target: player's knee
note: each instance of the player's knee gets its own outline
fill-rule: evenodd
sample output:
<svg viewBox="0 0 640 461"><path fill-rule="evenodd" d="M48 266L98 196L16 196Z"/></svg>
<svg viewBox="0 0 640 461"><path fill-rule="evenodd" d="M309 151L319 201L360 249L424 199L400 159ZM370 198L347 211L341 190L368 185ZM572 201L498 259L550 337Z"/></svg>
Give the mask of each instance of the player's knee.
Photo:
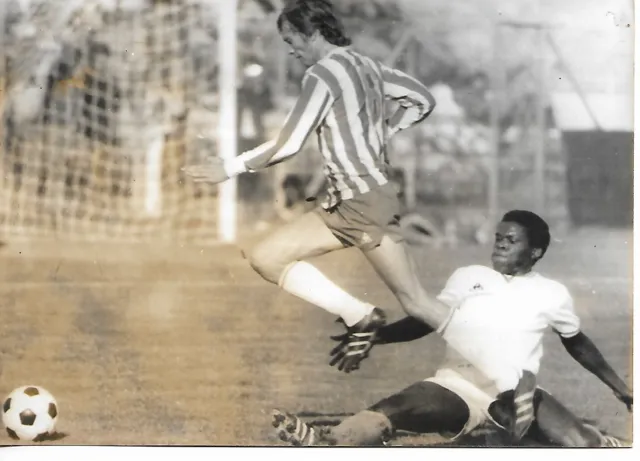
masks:
<svg viewBox="0 0 640 461"><path fill-rule="evenodd" d="M413 281L409 280L404 282L402 286L392 287L392 290L405 310L409 310L413 311L420 310L420 306L427 303L428 297L426 292L417 280Z"/></svg>
<svg viewBox="0 0 640 461"><path fill-rule="evenodd" d="M421 300L422 298L412 293L405 293L397 297L407 315L423 320L433 320L433 313L429 309L429 303Z"/></svg>
<svg viewBox="0 0 640 461"><path fill-rule="evenodd" d="M400 302L407 314L413 317L421 318L423 317L422 313L422 309L420 305L412 299L407 299Z"/></svg>
<svg viewBox="0 0 640 461"><path fill-rule="evenodd" d="M418 285L412 293L408 291L397 296L398 299L407 315L418 319L435 328L440 325L449 317L449 308L445 305L436 301L434 298L430 297L422 287Z"/></svg>
<svg viewBox="0 0 640 461"><path fill-rule="evenodd" d="M391 437L391 433L393 429L390 420L382 413L377 411L365 410L354 415L346 419L339 425L331 429L325 437L331 445L344 446L377 446L381 445Z"/></svg>
<svg viewBox="0 0 640 461"><path fill-rule="evenodd" d="M245 252L245 256L252 268L267 281L277 284L282 273L287 266L288 262L283 261L279 254L267 245L265 244L260 244L247 252Z"/></svg>

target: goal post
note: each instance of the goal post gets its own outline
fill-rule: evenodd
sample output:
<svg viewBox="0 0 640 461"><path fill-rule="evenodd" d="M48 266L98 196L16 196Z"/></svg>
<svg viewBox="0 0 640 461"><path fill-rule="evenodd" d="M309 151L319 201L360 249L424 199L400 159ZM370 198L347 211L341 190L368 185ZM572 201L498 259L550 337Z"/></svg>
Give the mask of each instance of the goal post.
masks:
<svg viewBox="0 0 640 461"><path fill-rule="evenodd" d="M238 144L237 121L237 19L238 0L227 0L218 4L219 58L219 76L220 110L219 129L218 136L220 149L219 156L225 160L236 157ZM220 240L224 242L232 242L236 240L237 228L237 182L235 177L219 185L219 225L218 230Z"/></svg>
<svg viewBox="0 0 640 461"><path fill-rule="evenodd" d="M6 62L0 94L0 177L0 239L36 238L105 241L160 240L181 243L235 242L237 235L237 196L235 179L220 185L195 183L182 172L186 165L203 163L215 155L227 158L237 155L238 138L236 118L238 0L182 0L162 1L140 0L31 0L29 9L15 10L18 0L5 0L0 11L7 21L0 38L2 62Z"/></svg>

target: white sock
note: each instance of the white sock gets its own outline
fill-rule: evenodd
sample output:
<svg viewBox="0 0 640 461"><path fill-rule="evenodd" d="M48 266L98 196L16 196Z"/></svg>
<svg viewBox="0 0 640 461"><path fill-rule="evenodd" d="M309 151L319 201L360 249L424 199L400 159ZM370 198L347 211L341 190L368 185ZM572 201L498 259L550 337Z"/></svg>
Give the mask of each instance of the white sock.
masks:
<svg viewBox="0 0 640 461"><path fill-rule="evenodd" d="M290 265L284 272L279 282L279 286L289 293L321 308L333 314L341 317L348 326L352 326L356 324L373 310L374 306L359 300L347 293L323 275L318 269L306 262L298 261Z"/></svg>

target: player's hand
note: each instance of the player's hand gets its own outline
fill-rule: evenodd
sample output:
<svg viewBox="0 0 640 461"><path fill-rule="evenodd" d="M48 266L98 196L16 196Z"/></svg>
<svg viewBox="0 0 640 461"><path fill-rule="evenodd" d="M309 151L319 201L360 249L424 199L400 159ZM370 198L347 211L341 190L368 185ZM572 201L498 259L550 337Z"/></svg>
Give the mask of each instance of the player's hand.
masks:
<svg viewBox="0 0 640 461"><path fill-rule="evenodd" d="M618 400L620 400L627 408L629 412L632 412L633 408L633 396L629 393L621 393L614 391L614 394Z"/></svg>
<svg viewBox="0 0 640 461"><path fill-rule="evenodd" d="M350 339L349 332L329 337L338 343L330 352L330 366L336 366L338 370L347 373L358 370L362 361L368 358L371 349L376 343L375 339L365 350L360 349L358 353L354 353L353 343Z"/></svg>
<svg viewBox="0 0 640 461"><path fill-rule="evenodd" d="M335 366L340 371L347 373L358 370L362 361L369 357L370 348L362 354L357 356L349 355L350 347L347 333L342 335L332 337L332 339L341 341L338 345L334 347L330 353L331 358L330 362L330 366ZM342 336L345 339L339 340Z"/></svg>
<svg viewBox="0 0 640 461"><path fill-rule="evenodd" d="M229 177L224 166L224 161L218 157L211 158L211 160L204 164L190 166L182 168L182 170L186 175L191 177L195 183L206 183L217 184L226 181Z"/></svg>
<svg viewBox="0 0 640 461"><path fill-rule="evenodd" d="M345 349L348 343L348 333L344 333L338 335L330 336L331 340L336 341L338 344L331 350L330 355L331 359L329 363L331 367L338 365L338 369L342 370L341 366L341 362L346 354Z"/></svg>
<svg viewBox="0 0 640 461"><path fill-rule="evenodd" d="M331 336L330 337L332 340L338 343L332 351L330 355L335 355L339 349L345 346L348 342L349 334L347 333L342 333L342 334ZM377 345L382 343L381 339L376 337L372 342L372 345Z"/></svg>

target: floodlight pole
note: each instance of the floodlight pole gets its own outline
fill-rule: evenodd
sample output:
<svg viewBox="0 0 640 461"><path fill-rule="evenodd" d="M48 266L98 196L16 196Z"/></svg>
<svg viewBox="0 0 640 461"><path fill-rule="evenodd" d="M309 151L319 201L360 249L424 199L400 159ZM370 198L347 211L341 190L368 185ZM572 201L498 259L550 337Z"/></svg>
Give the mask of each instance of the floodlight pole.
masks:
<svg viewBox="0 0 640 461"><path fill-rule="evenodd" d="M502 78L502 67L498 50L498 46L500 38L500 22L495 24L493 32L493 64L490 76L491 88L491 96L489 101L490 117L492 132L492 144L490 161L490 165L488 169L488 221L492 223L496 222L499 208L500 159L500 141L501 137L500 120L500 109L502 105L501 91L500 90L503 83Z"/></svg>
<svg viewBox="0 0 640 461"><path fill-rule="evenodd" d="M536 122L539 131L539 135L536 139L534 175L535 193L535 205L539 213L544 213L546 204L546 139L547 135L545 109L546 111L546 88L545 81L546 77L544 56L543 51L544 47L538 45L536 49L537 79L536 118ZM545 31L544 26L536 28L539 44L544 43Z"/></svg>
<svg viewBox="0 0 640 461"><path fill-rule="evenodd" d="M547 25L539 21L503 20L497 22L494 38L494 72L503 67L498 50L500 44L499 31L501 27L509 27L519 29L534 29L538 34L538 45L535 51L537 91L535 118L539 133L535 143L534 166L534 204L536 211L543 213L546 204L545 195L546 149L545 84L545 65L542 45L545 40ZM500 142L499 111L498 107L500 99L498 95L500 86L503 82L494 74L493 83L492 120L494 135L494 141L492 163L490 171L489 190L489 211L490 219L496 221L499 204L499 178L500 166L499 162Z"/></svg>

